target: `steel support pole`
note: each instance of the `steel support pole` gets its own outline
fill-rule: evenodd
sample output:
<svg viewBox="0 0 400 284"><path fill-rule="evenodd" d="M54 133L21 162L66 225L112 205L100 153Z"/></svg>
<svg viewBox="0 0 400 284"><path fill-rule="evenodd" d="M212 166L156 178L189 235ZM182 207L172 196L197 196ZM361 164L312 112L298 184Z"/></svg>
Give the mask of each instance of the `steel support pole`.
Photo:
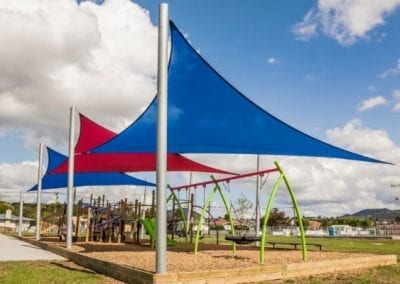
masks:
<svg viewBox="0 0 400 284"><path fill-rule="evenodd" d="M41 219L41 201L42 181L43 160L43 150L44 146L43 143L40 143L39 148L39 152L38 171L38 175L37 192L37 196L36 225L36 234L35 238L38 242L40 239Z"/></svg>
<svg viewBox="0 0 400 284"><path fill-rule="evenodd" d="M141 223L140 227L141 225L140 232L140 239L143 239L144 237L144 232L145 228L144 227L143 222L139 222ZM146 203L146 197L147 191L146 186L144 190L143 203L144 205L148 205ZM142 207L143 213L142 211L142 215L141 217L143 221L145 218L145 214L146 208L145 210L146 206ZM140 215L140 212L139 213Z"/></svg>
<svg viewBox="0 0 400 284"><path fill-rule="evenodd" d="M168 54L168 36L169 32L168 5L167 3L161 3L159 9L158 52L158 76L157 95L158 105L157 128L157 151L156 155L157 165L156 173L157 193L157 198L156 202L157 206L156 223L156 274L167 273L166 244L166 224L167 220L166 215L166 200L165 193L167 186L166 178L167 170L167 91L168 87L167 76Z"/></svg>
<svg viewBox="0 0 400 284"><path fill-rule="evenodd" d="M70 121L69 144L69 148L68 171L68 178L67 201L67 229L66 242L66 246L68 250L72 249L72 240L73 222L72 217L73 219L73 205L74 183L74 146L75 124L75 107L70 107Z"/></svg>
<svg viewBox="0 0 400 284"><path fill-rule="evenodd" d="M260 186L261 184L260 179L261 179L260 175L257 175L256 184L256 210L255 219L256 217L255 224L255 233L258 238L260 235L260 192L261 190ZM260 170L260 155L257 155L257 172L261 171ZM259 242L257 242L257 245L259 245Z"/></svg>
<svg viewBox="0 0 400 284"><path fill-rule="evenodd" d="M21 190L20 195L20 201L19 218L18 235L18 237L22 237L22 227L23 211L23 193Z"/></svg>
<svg viewBox="0 0 400 284"><path fill-rule="evenodd" d="M190 225L191 212L190 207L191 201L190 203L191 192L191 188L189 187L186 192L187 194L187 212L186 225L187 223L186 230L186 235L189 235ZM189 184L192 184L192 178L193 176L191 171L190 173L189 180Z"/></svg>

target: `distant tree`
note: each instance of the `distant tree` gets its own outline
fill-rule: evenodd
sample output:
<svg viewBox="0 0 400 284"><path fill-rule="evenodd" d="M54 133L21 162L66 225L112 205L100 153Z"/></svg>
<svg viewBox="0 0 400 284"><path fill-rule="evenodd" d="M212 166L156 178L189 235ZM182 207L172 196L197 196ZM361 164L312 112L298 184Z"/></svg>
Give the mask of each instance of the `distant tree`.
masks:
<svg viewBox="0 0 400 284"><path fill-rule="evenodd" d="M273 208L271 212L270 213L267 223L268 226L285 226L289 224L289 220L287 216L286 218L285 212L281 211L280 212L278 208ZM260 221L260 225L261 227L264 222L264 217L262 217Z"/></svg>
<svg viewBox="0 0 400 284"><path fill-rule="evenodd" d="M235 202L234 205L233 212L234 210L234 215L242 225L249 227L251 222L251 218L253 209L253 203L246 197L245 197L243 193L241 193Z"/></svg>
<svg viewBox="0 0 400 284"><path fill-rule="evenodd" d="M62 210L64 206L64 204L56 203L52 203L54 204L42 204L41 209L41 214L42 218L44 218L54 213L58 210ZM23 206L23 216L29 218L36 219L36 203L25 203ZM18 216L19 214L19 203L13 203L13 214Z"/></svg>
<svg viewBox="0 0 400 284"><path fill-rule="evenodd" d="M353 217L341 217L339 218L331 219L328 225L336 225L334 224L341 225L348 225L354 227L361 227L365 228L370 227L373 225L373 221L369 218Z"/></svg>
<svg viewBox="0 0 400 284"><path fill-rule="evenodd" d="M23 216L28 218L35 219L36 219L36 204L32 203L25 203L23 206ZM14 213L16 215L20 213L16 213L19 211L19 205L15 204L16 209L17 208Z"/></svg>
<svg viewBox="0 0 400 284"><path fill-rule="evenodd" d="M1 214L5 214L6 212L6 210L11 209L13 211L16 209L12 206L13 205L9 203L4 201L0 201L0 212Z"/></svg>
<svg viewBox="0 0 400 284"><path fill-rule="evenodd" d="M360 227L367 228L372 227L373 223L373 221L372 220L368 218L363 218L365 219L361 219L359 222Z"/></svg>
<svg viewBox="0 0 400 284"><path fill-rule="evenodd" d="M229 217L228 213L226 213L223 218L224 220L229 221ZM220 216L219 218L221 218Z"/></svg>
<svg viewBox="0 0 400 284"><path fill-rule="evenodd" d="M302 223L304 228L308 227L309 225L309 220L307 219L303 216L302 219ZM298 222L295 223L298 225Z"/></svg>
<svg viewBox="0 0 400 284"><path fill-rule="evenodd" d="M325 217L318 216L316 219L316 221L320 222L322 227L327 227L329 224L329 219Z"/></svg>
<svg viewBox="0 0 400 284"><path fill-rule="evenodd" d="M63 206L63 204L57 203L50 203L52 204L47 204L42 207L43 213L42 212L43 218L51 215L55 213L60 210Z"/></svg>

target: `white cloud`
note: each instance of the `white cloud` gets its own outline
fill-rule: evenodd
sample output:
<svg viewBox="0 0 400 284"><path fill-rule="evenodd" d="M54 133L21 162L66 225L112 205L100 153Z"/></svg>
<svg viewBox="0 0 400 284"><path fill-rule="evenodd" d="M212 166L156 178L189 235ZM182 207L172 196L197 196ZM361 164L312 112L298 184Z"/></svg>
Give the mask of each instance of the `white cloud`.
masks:
<svg viewBox="0 0 400 284"><path fill-rule="evenodd" d="M400 99L400 89L395 89L394 91L393 89L392 96L396 99Z"/></svg>
<svg viewBox="0 0 400 284"><path fill-rule="evenodd" d="M387 103L387 100L382 96L378 96L376 97L370 98L362 102L360 106L358 107L358 111L360 111L360 112L368 110Z"/></svg>
<svg viewBox="0 0 400 284"><path fill-rule="evenodd" d="M0 23L4 28L0 30L0 35L3 43L0 47L0 120L0 132L7 134L11 132L19 134L25 138L27 146L36 149L40 140L58 149L65 149L67 141L69 107L74 104L79 110L103 124L119 131L139 115L139 110L146 106L155 95L157 28L152 25L148 12L129 0L107 1L101 6L86 1L79 6L74 1L68 0L50 1L32 0L24 1L0 2Z"/></svg>
<svg viewBox="0 0 400 284"><path fill-rule="evenodd" d="M0 188L5 189L9 189L11 190L24 188L28 189L29 187L33 186L37 177L37 163L29 161L25 161L17 164L3 163L0 164L0 176L1 186Z"/></svg>
<svg viewBox="0 0 400 284"><path fill-rule="evenodd" d="M392 95L395 101L395 103L392 109L392 111L396 112L399 111L400 111L400 89L395 89L392 91Z"/></svg>
<svg viewBox="0 0 400 284"><path fill-rule="evenodd" d="M386 131L380 130L372 130L363 126L361 121L357 119L354 119L341 128L338 127L327 131L328 140L334 144L347 149L358 152L379 157L381 159L385 159L389 161L395 157L400 158L397 154L391 152L395 147L394 143L390 139Z"/></svg>
<svg viewBox="0 0 400 284"><path fill-rule="evenodd" d="M292 31L296 36L296 38L300 40L307 41L309 40L318 34L317 27L318 29L318 13L316 9L312 9L304 16L303 21L298 23L293 26Z"/></svg>
<svg viewBox="0 0 400 284"><path fill-rule="evenodd" d="M392 110L396 112L399 111L400 111L400 102L399 102L395 104Z"/></svg>
<svg viewBox="0 0 400 284"><path fill-rule="evenodd" d="M268 58L267 61L268 64L273 65L278 63L278 60L276 58L272 57L270 58Z"/></svg>
<svg viewBox="0 0 400 284"><path fill-rule="evenodd" d="M376 90L376 89L373 85L369 85L367 88L367 90L371 92L375 92Z"/></svg>
<svg viewBox="0 0 400 284"><path fill-rule="evenodd" d="M384 78L397 76L400 75L400 59L397 60L397 64L396 66L385 71L379 75L380 78Z"/></svg>
<svg viewBox="0 0 400 284"><path fill-rule="evenodd" d="M292 30L298 39L303 40L308 40L317 35L319 31L326 35L335 39L342 45L350 45L363 38L367 38L370 31L377 27L385 24L385 18L400 5L400 0L373 0L369 1L357 0L319 0L317 7L312 8L305 16L302 21L294 25ZM380 36L379 41L384 37Z"/></svg>
<svg viewBox="0 0 400 284"><path fill-rule="evenodd" d="M157 28L151 24L149 12L128 0L105 1L102 7L87 1L78 6L74 0L32 0L28 1L0 1L0 25L5 28L0 29L0 37L3 43L0 48L0 132L3 140L12 134L25 139L26 146L36 151L40 140L63 153L67 147L69 106L76 105L78 110L104 125L118 131L134 120L149 103L155 95ZM37 167L35 161L12 164L0 164L0 195L17 201L19 190L26 190L36 183ZM111 193L110 198L118 198L117 188L107 188ZM26 194L26 198L34 202L34 194ZM88 191L81 189L83 194Z"/></svg>
<svg viewBox="0 0 400 284"><path fill-rule="evenodd" d="M114 129L120 129L135 118L155 95L156 53L157 30L150 22L148 12L128 0L106 1L101 7L87 1L78 7L74 1L66 0L53 1L31 0L29 4L25 1L0 1L0 23L8 29L0 29L0 36L3 43L0 47L0 133L6 138L7 134L13 132L21 133L35 149L41 140L58 149L66 146L67 137L68 107L73 104L90 117ZM398 175L399 167L341 160L289 157L266 157L262 158L262 168L272 168L274 160L279 160L293 186L303 211L307 215L338 215L366 208L395 207L393 191L385 190L388 184L400 183ZM385 131L367 129L358 121L353 121L327 132L328 140L336 145L394 163L400 163L400 148L391 141ZM28 188L36 183L37 167L35 161L16 164L0 164L0 195L18 200L17 191ZM255 155L188 155L211 165L240 173L255 171ZM130 187L124 188L97 188L96 195L106 194L109 200L117 200L123 195L131 200L142 196ZM231 183L232 202L238 193L242 192L250 198L254 199L255 177ZM168 180L173 186L188 183L189 173L168 173ZM262 205L264 209L275 176L271 174L263 190ZM282 190L277 197L277 207L290 208L289 196ZM211 179L208 174L194 174L193 181ZM88 198L90 189L80 188L77 196ZM311 35L318 30L305 26L303 34ZM309 22L321 25L320 21L311 12ZM203 190L197 191L199 205L203 197Z"/></svg>
<svg viewBox="0 0 400 284"><path fill-rule="evenodd" d="M29 161L25 161L20 163L15 164L5 163L0 163L0 200L5 200L18 201L20 191L25 191L34 185L37 181L37 163Z"/></svg>
<svg viewBox="0 0 400 284"><path fill-rule="evenodd" d="M293 187L301 208L306 216L336 216L354 212L367 208L388 208L395 209L397 205L393 191L389 189L391 184L400 182L399 171L399 166L360 162L336 159L276 156L262 156L261 169L274 168L273 160L277 160L285 171ZM326 141L340 147L381 160L388 161L396 164L400 164L400 147L394 144L385 131L370 129L364 126L360 120L353 120L343 126L328 130ZM256 155L219 155L217 159L214 155L186 155L189 157L216 167L222 168L239 173L252 172L256 170ZM254 202L255 198L255 177L229 182L232 203L241 192ZM278 193L275 205L291 214L291 205L290 198L285 188L282 186ZM267 182L262 191L261 204L264 211L272 187L277 177L276 173L265 176ZM210 179L206 174L200 177L196 174L195 181Z"/></svg>
<svg viewBox="0 0 400 284"><path fill-rule="evenodd" d="M377 164L336 159L277 156L261 156L261 169L273 168L275 160L279 161L293 187L302 211L307 216L337 216L367 208L396 208L395 193L390 188L390 184L400 183L399 166ZM353 120L343 126L328 130L326 141L335 145L352 151L396 164L400 164L400 147L394 144L385 131L365 127L360 120ZM26 161L27 165L21 164L10 165L0 164L0 193L2 197L7 196L9 200L18 201L18 191L27 188L36 183L37 163ZM256 171L256 155L198 155L185 155L201 162L238 173L246 173ZM143 197L143 188L121 187L106 187L86 188L78 188L78 197L88 200L91 191L97 196L104 194L109 201L117 201L123 197L127 197L129 201ZM247 178L231 181L229 185L220 185L229 189L229 199L233 204L241 192L254 203L255 197L255 176ZM278 193L274 206L291 213L291 201L286 189L282 186ZM261 201L261 206L264 211L272 187L277 177L276 172L262 177L268 180L262 190ZM188 184L190 173L168 173L168 183L174 186ZM197 204L202 206L204 195L204 190L201 186L194 190ZM217 216L223 216L222 203L217 197L214 201L215 207L212 212ZM210 174L193 173L192 182L210 180ZM44 200L54 200L55 194L48 194L43 196ZM26 194L27 200L35 202L35 194ZM60 200L65 200L65 190L57 190L60 194ZM138 176L154 182L154 173L146 177ZM4 193L2 189L14 189L14 193ZM181 198L185 198L186 192L179 192ZM207 186L206 195L210 192L212 186ZM147 188L149 198L151 188ZM223 175L215 175L217 179Z"/></svg>
<svg viewBox="0 0 400 284"><path fill-rule="evenodd" d="M24 201L31 203L36 202L37 192L25 192L37 183L38 163L37 161L24 161L20 163L0 163L0 200L3 200L11 202L18 202L20 197L20 192L24 191ZM122 199L127 198L132 202L136 199L143 200L144 187L136 186L92 186L88 187L77 187L77 198L82 198L86 201L89 201L90 195L92 192L95 197L105 195L110 202L117 202ZM58 201L62 202L66 201L66 188L56 188L58 189L44 190L42 192L42 199L43 203L54 202L56 197L55 193L59 192ZM146 198L147 205L151 203L151 193L152 187L148 187ZM154 180L153 173L140 177L150 181ZM137 173L134 177L138 177Z"/></svg>

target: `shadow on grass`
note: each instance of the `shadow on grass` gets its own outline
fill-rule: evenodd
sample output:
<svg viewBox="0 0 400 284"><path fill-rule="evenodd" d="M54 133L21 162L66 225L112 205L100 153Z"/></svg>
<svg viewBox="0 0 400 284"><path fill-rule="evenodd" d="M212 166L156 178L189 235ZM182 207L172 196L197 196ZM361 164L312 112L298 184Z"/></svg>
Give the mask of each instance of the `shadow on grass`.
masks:
<svg viewBox="0 0 400 284"><path fill-rule="evenodd" d="M91 275L95 275L99 274L95 272L83 267L79 266L74 263L70 261L66 262L50 262L50 264L58 267L64 269L75 272L78 272Z"/></svg>

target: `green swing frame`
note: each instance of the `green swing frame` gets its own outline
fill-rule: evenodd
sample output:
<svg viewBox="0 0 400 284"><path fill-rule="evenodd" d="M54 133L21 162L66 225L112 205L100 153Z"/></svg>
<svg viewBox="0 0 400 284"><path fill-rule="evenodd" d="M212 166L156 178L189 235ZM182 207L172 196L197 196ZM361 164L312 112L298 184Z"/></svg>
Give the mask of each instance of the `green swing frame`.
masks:
<svg viewBox="0 0 400 284"><path fill-rule="evenodd" d="M307 250L305 233L303 223L303 219L296 199L292 187L289 182L284 172L277 161L274 161L275 166L280 174L274 186L269 199L265 213L263 222L262 227L262 231L260 249L260 263L265 264L265 248L267 232L267 224L276 194L283 180L289 193L297 218L300 231L302 246L302 256L304 261L307 261L308 256L307 255Z"/></svg>
<svg viewBox="0 0 400 284"><path fill-rule="evenodd" d="M171 193L167 199L166 203L170 202L171 200L175 201L178 208L178 213L182 221L183 221L184 231L187 232L187 224L185 216L179 199L176 195L173 189L168 185L169 190L170 188ZM189 243L188 234L185 234L185 244L187 245ZM173 214L175 213L174 211Z"/></svg>
<svg viewBox="0 0 400 284"><path fill-rule="evenodd" d="M179 210L183 220L185 220L183 212L178 200L174 192L175 190L179 190L183 188L196 187L201 185L214 184L214 187L208 195L204 207L203 207L197 227L195 240L194 253L197 254L200 237L200 227L203 225L205 216L216 193L219 194L223 202L229 221L231 227L230 232L231 236L235 236L235 230L233 221L231 211L228 205L228 201L219 184L221 182L257 175L274 172L279 172L279 176L274 185L270 196L267 205L262 226L262 230L260 248L260 255L259 260L261 264L265 263L265 249L267 234L267 224L277 192L283 182L288 190L295 212L299 227L301 237L302 249L302 257L304 261L307 261L307 251L306 240L302 217L292 186L291 186L287 177L277 161L274 161L276 168L235 176L227 178L217 179L213 176L211 176L211 181L177 187L169 187L172 193L168 199L169 200L173 198L177 201ZM232 240L232 249L233 253L236 253L236 243ZM184 222L185 229L187 225L185 221Z"/></svg>

